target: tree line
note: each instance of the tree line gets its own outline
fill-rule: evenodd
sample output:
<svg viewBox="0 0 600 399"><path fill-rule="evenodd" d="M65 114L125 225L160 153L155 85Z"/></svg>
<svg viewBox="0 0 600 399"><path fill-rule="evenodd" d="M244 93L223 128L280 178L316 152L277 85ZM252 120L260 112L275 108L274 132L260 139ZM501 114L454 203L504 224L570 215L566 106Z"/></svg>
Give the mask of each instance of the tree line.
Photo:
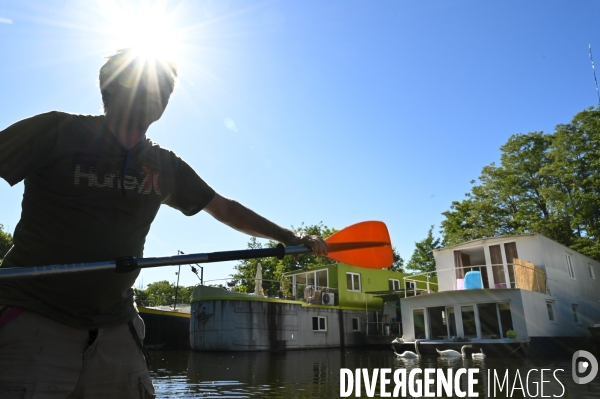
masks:
<svg viewBox="0 0 600 399"><path fill-rule="evenodd" d="M195 286L190 286L186 287L182 286L177 287L176 284L165 280L148 284L146 288L134 287L134 293L137 305L142 306L170 306L174 305L176 300L176 304L190 304L192 293Z"/></svg>

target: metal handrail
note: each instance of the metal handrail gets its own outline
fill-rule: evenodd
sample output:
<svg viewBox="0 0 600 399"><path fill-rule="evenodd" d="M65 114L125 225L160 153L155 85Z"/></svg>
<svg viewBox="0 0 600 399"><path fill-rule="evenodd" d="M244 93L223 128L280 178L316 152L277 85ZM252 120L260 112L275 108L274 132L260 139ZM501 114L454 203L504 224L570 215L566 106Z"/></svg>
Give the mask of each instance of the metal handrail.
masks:
<svg viewBox="0 0 600 399"><path fill-rule="evenodd" d="M415 297L417 294L417 292L424 292L431 293L431 285L439 286L439 283L429 281L431 272L425 272L421 273L403 277L404 287L406 287L406 282L415 282L413 290ZM426 289L417 288L417 283L426 283ZM425 281L413 278L419 276L423 276L421 275L426 275L426 279ZM404 293L405 299L407 296L407 292L411 291L405 288Z"/></svg>
<svg viewBox="0 0 600 399"><path fill-rule="evenodd" d="M232 281L255 281L260 280L264 282L268 282L274 285L273 289L276 289L279 284L279 291L286 292L286 299L296 300L302 302L304 301L304 295L297 294L299 295L296 299L289 291L293 283L287 279L285 280L261 279L241 277L236 278L230 277L229 278L225 278L206 280L204 282L206 286L206 283L223 282L227 282L226 286L225 288L232 289L240 284L230 285L228 282ZM315 287L315 290L328 292L337 293L339 289L325 286L318 286L311 284L305 284L297 283L298 292L302 292L303 293L306 286L310 286Z"/></svg>

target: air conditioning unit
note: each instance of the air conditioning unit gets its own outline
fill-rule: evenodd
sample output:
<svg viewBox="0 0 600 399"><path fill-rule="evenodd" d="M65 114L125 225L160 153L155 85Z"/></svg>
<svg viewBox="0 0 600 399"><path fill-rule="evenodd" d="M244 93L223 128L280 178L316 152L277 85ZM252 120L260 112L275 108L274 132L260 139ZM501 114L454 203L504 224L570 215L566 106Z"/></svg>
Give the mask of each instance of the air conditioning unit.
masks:
<svg viewBox="0 0 600 399"><path fill-rule="evenodd" d="M334 293L326 292L322 292L321 295L321 303L324 305L334 305L335 298L335 294Z"/></svg>

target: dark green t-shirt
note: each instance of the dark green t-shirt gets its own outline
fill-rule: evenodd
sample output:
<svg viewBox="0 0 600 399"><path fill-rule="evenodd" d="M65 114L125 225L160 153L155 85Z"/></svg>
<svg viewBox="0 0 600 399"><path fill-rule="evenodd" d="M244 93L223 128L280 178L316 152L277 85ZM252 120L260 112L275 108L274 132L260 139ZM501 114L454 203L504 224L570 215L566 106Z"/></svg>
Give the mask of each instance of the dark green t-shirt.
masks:
<svg viewBox="0 0 600 399"><path fill-rule="evenodd" d="M21 218L14 232L14 245L2 262L3 267L26 266L105 261L124 256L142 257L146 236L161 204L166 204L189 216L197 213L211 201L215 193L187 164L173 153L146 139L128 152L103 125L103 116L87 116L50 112L20 121L0 132L0 176L13 186L24 179L24 192ZM118 274L112 271L100 271L0 280L0 305L20 306L38 312L65 324L86 329L116 325L130 320L134 315L132 286L139 273L138 269L133 273Z"/></svg>

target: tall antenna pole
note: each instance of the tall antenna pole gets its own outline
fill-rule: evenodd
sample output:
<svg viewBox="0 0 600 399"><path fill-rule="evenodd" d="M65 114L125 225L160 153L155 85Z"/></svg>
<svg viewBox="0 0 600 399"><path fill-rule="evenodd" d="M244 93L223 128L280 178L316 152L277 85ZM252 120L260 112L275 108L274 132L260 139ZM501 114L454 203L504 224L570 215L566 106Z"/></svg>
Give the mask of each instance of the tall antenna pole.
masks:
<svg viewBox="0 0 600 399"><path fill-rule="evenodd" d="M596 88L597 93L598 97L598 102L600 107L600 92L598 88L598 84L596 76L594 63L592 55L591 43L589 46L589 55L593 72Z"/></svg>

